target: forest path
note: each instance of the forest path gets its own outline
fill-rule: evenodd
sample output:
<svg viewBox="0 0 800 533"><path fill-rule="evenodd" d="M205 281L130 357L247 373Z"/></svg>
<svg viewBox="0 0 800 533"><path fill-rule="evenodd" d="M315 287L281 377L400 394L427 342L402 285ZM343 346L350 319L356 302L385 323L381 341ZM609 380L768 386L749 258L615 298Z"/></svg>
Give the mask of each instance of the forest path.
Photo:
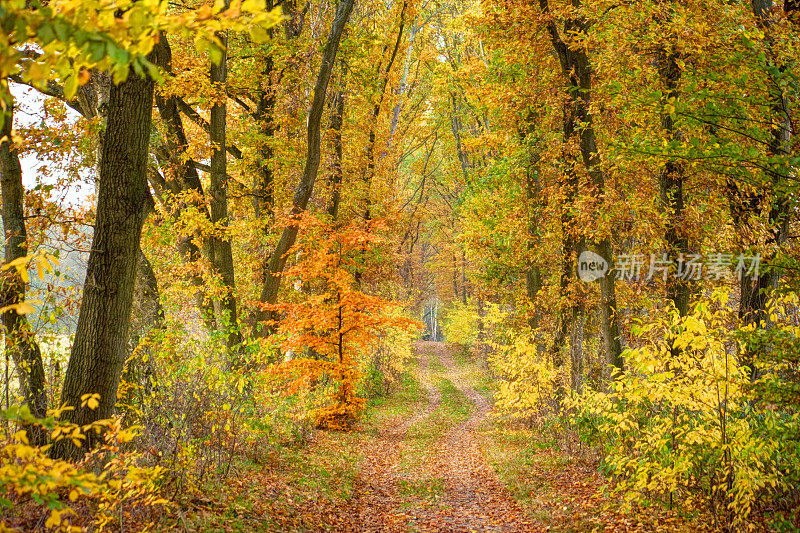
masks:
<svg viewBox="0 0 800 533"><path fill-rule="evenodd" d="M490 411L492 406L472 385L470 365L456 365L451 348L442 343L418 342L416 347L419 363L416 379L426 393L415 414L380 432L365 454L354 486L350 530L362 532L513 532L536 531L499 480L482 453L477 429Z"/></svg>

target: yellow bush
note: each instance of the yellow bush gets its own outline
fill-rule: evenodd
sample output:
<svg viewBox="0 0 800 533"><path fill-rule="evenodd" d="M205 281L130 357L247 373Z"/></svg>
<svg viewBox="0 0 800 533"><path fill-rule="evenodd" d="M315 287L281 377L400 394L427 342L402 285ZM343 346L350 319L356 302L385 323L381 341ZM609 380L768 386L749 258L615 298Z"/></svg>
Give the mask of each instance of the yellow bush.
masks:
<svg viewBox="0 0 800 533"><path fill-rule="evenodd" d="M514 418L523 419L530 422L547 414L557 386L558 373L545 353L539 353L536 346L530 342L527 335L517 332L505 342L492 342L490 360L500 378L499 387L496 393L496 407L501 411L509 414Z"/></svg>
<svg viewBox="0 0 800 533"><path fill-rule="evenodd" d="M39 517L46 512L45 527L63 531L80 531L91 523L97 531L103 531L123 520L128 528L135 527L137 531L146 531L153 524L145 518L155 515L153 510L167 502L159 497L158 486L162 469L158 467L143 468L138 466L139 458L134 452L123 453L119 449L135 437L136 430L122 428L118 419L101 421L85 426L59 423L57 410L46 420L34 419L26 407L13 407L0 412L3 423L0 429L0 504L4 509L0 525L0 530L23 531L33 526L29 522L31 516ZM66 439L80 444L90 432L103 433L105 441L77 464L64 460L51 458L48 454L51 445L36 447L29 444L25 429L13 430L16 425L23 427L34 425L47 428L54 442ZM136 520L129 520L135 512ZM86 398L87 403L97 398ZM85 515L88 507L91 516Z"/></svg>
<svg viewBox="0 0 800 533"><path fill-rule="evenodd" d="M466 347L470 347L477 342L479 329L478 325L480 318L476 308L471 303L466 305L456 301L447 311L442 324L442 330L444 337L448 342L460 344Z"/></svg>
<svg viewBox="0 0 800 533"><path fill-rule="evenodd" d="M690 315L682 318L675 312L636 329L639 334L652 339L651 343L639 349L625 351L626 369L605 391L588 390L570 401L583 437L602 446L605 453L605 468L616 480L616 490L629 502L642 502L654 499L692 511L702 509L711 514L717 523L728 528L747 529L754 505L766 497L790 489L798 464L797 449L780 435L797 432L797 413L780 410L751 396L750 370L737 360L738 348L731 325L735 323L734 311L723 293L716 293L710 301L698 303ZM677 356L670 351L678 348Z"/></svg>

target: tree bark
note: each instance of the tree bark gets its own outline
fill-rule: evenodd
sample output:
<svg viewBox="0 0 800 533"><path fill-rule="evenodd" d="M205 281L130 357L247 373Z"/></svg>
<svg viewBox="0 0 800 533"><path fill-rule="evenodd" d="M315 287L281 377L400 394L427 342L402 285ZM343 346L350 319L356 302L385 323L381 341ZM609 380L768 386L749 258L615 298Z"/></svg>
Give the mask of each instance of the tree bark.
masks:
<svg viewBox="0 0 800 533"><path fill-rule="evenodd" d="M576 163L568 148L568 144L575 134L575 116L571 106L566 106L563 110L562 135L564 146L562 150L563 166L561 188L563 197L560 207L561 249L561 270L559 278L559 306L556 327L552 344L549 351L550 357L554 367L559 368L565 363L562 352L567 340L567 336L572 327L572 322L576 317L585 315L585 305L583 301L583 291L573 291L580 294L580 300L577 293L572 295L571 303L567 304L571 284L575 283L576 266L575 257L578 247L573 213L575 200L578 190L578 177L574 167Z"/></svg>
<svg viewBox="0 0 800 533"><path fill-rule="evenodd" d="M159 91L155 96L155 101L161 119L167 130L164 145L155 151L160 165L168 167L174 174L164 184L175 197L185 192L200 199L206 198L194 160L184 157L188 143L176 96L165 96ZM192 267L192 272L188 274L189 281L195 289L194 297L196 306L207 329L212 332L217 326L212 302L206 297L205 285L202 275L197 272L197 264L204 257L213 264L213 250L210 242L206 239L202 249L195 243L195 239L204 239L199 235L177 235L176 246L183 261ZM167 73L172 71L172 54L168 36L162 32L154 48L154 63ZM183 201L168 208L177 219L188 207ZM195 207L207 218L211 218L204 201Z"/></svg>
<svg viewBox="0 0 800 533"><path fill-rule="evenodd" d="M665 241L668 258L672 260L689 252L688 240L683 226L684 206L684 193L683 184L685 172L684 166L679 160L669 159L661 170L659 177L659 189L661 204L670 215L665 232ZM677 87L681 76L681 70L678 64L678 53L673 42L670 47L660 49L658 53L658 70L663 96L662 100L661 125L662 131L670 140L679 135L674 120L674 115L664 110L664 106L671 101L673 105L679 94ZM688 312L690 289L688 280L667 277L666 296L675 306L681 316L685 316Z"/></svg>
<svg viewBox="0 0 800 533"><path fill-rule="evenodd" d="M215 102L210 111L210 135L213 148L210 167L210 184L209 188L211 221L223 236L216 235L212 236L213 250L213 262L215 269L220 276L226 291L224 297L218 302L221 324L227 329L226 340L229 357L235 357L236 347L241 344L242 339L239 331L234 268L230 236L226 235L228 226L227 159L226 153L227 113L226 97L227 75L227 34L220 31L217 35L223 46L222 56L219 64L212 64L210 70L210 81L217 90Z"/></svg>
<svg viewBox="0 0 800 533"><path fill-rule="evenodd" d="M528 302L530 306L528 324L532 330L538 327L540 313L536 300L542 287L542 277L541 268L534 259L535 251L540 243L538 221L545 203L542 195L539 168L540 153L530 145L536 142L530 138L534 132L533 113L529 113L525 119L527 123L520 133L521 140L526 146L525 182L527 225L527 253L526 290Z"/></svg>
<svg viewBox="0 0 800 533"><path fill-rule="evenodd" d="M326 45L316 83L311 107L309 111L307 133L308 145L303 175L294 195L290 217L297 217L305 210L312 193L319 167L321 138L320 125L325 102L326 93L344 27L352 11L354 0L343 0L338 7ZM284 230L278 243L269 260L267 275L260 296L260 302L267 305L276 303L282 274L287 260L286 254L296 241L299 229L296 224L290 224ZM275 318L272 312L262 308L255 312L257 322L271 321ZM257 324L254 330L256 336L263 337L273 332L270 324L264 324L260 329Z"/></svg>
<svg viewBox="0 0 800 533"><path fill-rule="evenodd" d="M154 83L147 77L140 77L131 69L127 80L111 88L99 173L99 189L94 232L77 328L66 374L61 403L75 409L62 415L65 420L81 425L107 418L114 414L119 380L127 354L129 324L142 226L146 215L148 154ZM67 441L60 441L53 449L54 456L63 457L79 457L92 446L98 438L92 430L80 448ZM87 394L100 394L99 406L94 410L82 405L82 397Z"/></svg>
<svg viewBox="0 0 800 533"><path fill-rule="evenodd" d="M343 175L342 163L343 157L342 128L345 100L344 91L340 90L333 94L332 99L332 106L333 110L331 115L329 128L333 133L333 160L330 171L331 201L328 210L328 214L333 222L338 219L339 206L341 198L341 187Z"/></svg>
<svg viewBox="0 0 800 533"><path fill-rule="evenodd" d="M270 221L274 215L274 179L273 162L274 152L272 144L274 140L274 135L277 129L275 123L275 110L277 99L277 80L272 79L275 75L275 69L273 51L269 50L264 58L264 65L260 75L262 85L257 95L257 105L253 117L256 121L262 136L258 150L259 156L257 167L255 189L252 202L255 218L259 219L265 214ZM274 7L273 0L266 0L266 10L271 11ZM274 32L274 28L269 28L268 33L271 38ZM284 24L291 24L292 17L290 16ZM266 231L269 225L265 223L264 230ZM265 89L262 84L268 84ZM290 9L293 4L289 3ZM280 78L280 73L276 76Z"/></svg>
<svg viewBox="0 0 800 533"><path fill-rule="evenodd" d="M163 330L165 318L164 311L160 301L157 277L150 262L139 246L131 316L129 355L122 375L121 380L129 385L123 394L118 397L118 405L122 410L127 424L138 423L140 410L136 406L141 406L151 393L154 374L154 368L150 357L151 347L147 341L154 330Z"/></svg>
<svg viewBox="0 0 800 533"><path fill-rule="evenodd" d="M593 117L589 110L590 95L592 88L592 70L588 55L584 46L565 42L559 34L555 22L552 18L546 22L555 53L558 57L567 87L567 91L575 122L581 126L572 133L579 143L582 160L594 191L592 196L597 200L599 209L604 194L605 184L605 176L600 164L600 157L593 125ZM616 308L615 276L607 275L599 278L600 290L600 300L599 304L604 345L607 362L611 364L617 369L622 369L623 365L618 323L615 316ZM587 248L601 256L609 265L613 263L610 237L605 237L596 242L587 242ZM585 33L586 27L585 21L577 17L569 17L565 23L564 34ZM540 7L545 15L550 16L548 0L539 0Z"/></svg>
<svg viewBox="0 0 800 533"><path fill-rule="evenodd" d="M573 391L580 393L583 387L584 381L584 342L586 314L583 308L577 307L573 309L573 314L571 322L570 343L570 386Z"/></svg>
<svg viewBox="0 0 800 533"><path fill-rule="evenodd" d="M13 120L13 107L9 106L4 114L0 134L0 183L2 191L2 218L5 235L5 262L9 263L28 254L28 247L24 208L24 188L22 182L22 172L17 150L13 147L11 139ZM6 338L6 350L11 353L17 370L20 390L25 404L36 418L46 417L47 403L44 369L40 349L35 339L26 316L13 311L4 312L2 317ZM26 285L15 269L11 269L2 276L2 306L20 303L25 299ZM34 426L27 428L29 441L34 445L43 445L47 439L47 433Z"/></svg>

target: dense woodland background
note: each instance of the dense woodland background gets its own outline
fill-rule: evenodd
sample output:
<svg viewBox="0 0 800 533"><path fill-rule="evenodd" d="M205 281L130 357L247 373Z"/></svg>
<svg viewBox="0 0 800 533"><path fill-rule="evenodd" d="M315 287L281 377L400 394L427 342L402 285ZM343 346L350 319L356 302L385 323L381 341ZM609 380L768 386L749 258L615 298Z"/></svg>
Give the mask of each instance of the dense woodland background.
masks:
<svg viewBox="0 0 800 533"><path fill-rule="evenodd" d="M664 509L696 529L791 531L799 527L800 447L800 309L797 236L800 3L765 0L555 0L483 2L468 0L315 1L0 0L0 161L5 258L0 288L5 349L0 447L0 528L187 529L184 512L233 476L243 462L286 461L324 432L362 432L366 412L400 392L416 365L414 339L446 340L485 372L497 423L532 437L543 430L559 436L558 445L595 457L614 505L633 516ZM591 283L578 279L578 258L590 251L617 268Z"/></svg>

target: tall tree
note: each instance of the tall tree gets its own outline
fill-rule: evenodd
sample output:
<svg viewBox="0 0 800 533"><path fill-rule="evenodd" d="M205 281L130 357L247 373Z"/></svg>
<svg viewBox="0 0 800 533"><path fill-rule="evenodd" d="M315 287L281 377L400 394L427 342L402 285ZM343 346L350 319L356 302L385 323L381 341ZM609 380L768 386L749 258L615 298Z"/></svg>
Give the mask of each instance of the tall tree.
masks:
<svg viewBox="0 0 800 533"><path fill-rule="evenodd" d="M166 95L159 91L155 94L155 102L166 131L163 143L154 150L160 166L165 169L165 173L171 173L162 180L158 172L152 172L148 175L152 184L157 191L169 190L173 197L179 197L185 192L188 196L201 199L195 203L197 208L207 219L212 218L204 201L205 196L202 184L194 161L185 155L188 145L188 140L179 108L179 98L174 95ZM178 235L176 244L182 259L190 265L191 271L188 278L195 289L195 303L208 329L212 330L216 328L216 322L213 305L207 298L202 275L197 270L197 263L204 258L212 263L213 253L212 243L200 234L191 235ZM160 38L153 51L154 63L167 73L172 73L172 52L168 35L162 31ZM179 217L188 206L183 200L169 205L175 216ZM203 240L202 249L194 240Z"/></svg>
<svg viewBox="0 0 800 533"><path fill-rule="evenodd" d="M218 63L212 62L210 70L210 80L216 91L214 103L210 112L210 133L212 148L209 191L211 220L216 226L212 240L214 266L224 285L225 293L219 303L219 313L224 315L222 323L228 328L226 340L230 356L235 346L241 343L241 336L238 327L238 318L233 258L230 237L227 233L228 221L228 183L226 145L227 127L227 98L226 94L227 80L227 33L219 32L217 36L223 47ZM231 3L226 1L226 7Z"/></svg>
<svg viewBox="0 0 800 533"><path fill-rule="evenodd" d="M114 412L119 380L127 353L130 314L139 255L139 240L146 215L148 158L154 83L149 77L138 75L132 68L126 81L111 87L107 117L102 143L95 225L77 328L64 383L61 403L74 409L63 414L66 420L82 425L111 416ZM61 457L76 456L90 448L97 437L91 431L80 448L67 441L61 441L54 449L54 454ZM93 410L81 399L87 394L100 394L99 405Z"/></svg>
<svg viewBox="0 0 800 533"><path fill-rule="evenodd" d="M668 158L659 174L659 189L661 204L669 215L664 236L668 257L672 259L688 254L689 245L683 221L685 206L684 193L685 163L677 158ZM681 137L675 123L674 106L680 95L678 88L682 72L679 64L680 54L670 28L666 28L670 35L669 40L657 48L656 59L662 94L660 122L663 134L668 142ZM672 301L681 316L687 315L690 293L689 281L681 278L667 280L667 298ZM666 12L658 13L661 22L667 27L672 21L672 13L668 11L675 7L670 3L665 6Z"/></svg>
<svg viewBox="0 0 800 533"><path fill-rule="evenodd" d="M539 0L540 7L547 19L546 24L553 48L558 58L565 84L570 108L567 112L569 116L568 121L574 121L574 130L569 132L569 136L578 142L584 168L589 177L595 201L601 204L605 193L605 177L600 158L590 105L592 85L592 70L585 42L572 42L578 36L586 35L587 23L580 15L572 14L566 18L562 37L550 11L548 0ZM616 292L614 275L607 275L600 278L600 301L599 305L606 360L620 370L623 366L618 324L616 320ZM601 237L598 242L586 242L587 247L602 257L609 264L613 264L610 237ZM574 1L575 6L580 6L580 1Z"/></svg>
<svg viewBox="0 0 800 533"><path fill-rule="evenodd" d="M379 81L377 100L373 107L370 123L367 148L367 164L364 177L365 187L365 206L364 219L368 221L371 219L371 203L370 192L375 172L375 149L378 123L392 70L402 39L406 22L405 18L408 5L407 0L402 5L399 17L399 25L394 44L391 49L391 53L386 65L382 68L379 61L376 71L376 77ZM384 55L389 48L388 41L383 48Z"/></svg>
<svg viewBox="0 0 800 533"><path fill-rule="evenodd" d="M21 167L17 151L12 142L13 106L8 106L3 118L0 133L0 183L2 195L2 219L5 236L5 260L6 264L24 257L29 254L24 207L24 192ZM15 363L24 404L28 406L33 415L40 418L45 416L47 408L44 369L40 349L25 315L11 309L2 315L6 339L6 351L10 352ZM15 269L11 269L2 277L2 290L3 306L18 304L25 299L26 286L25 282ZM42 431L31 427L28 432L29 441L37 445L44 444L47 437Z"/></svg>
<svg viewBox="0 0 800 533"><path fill-rule="evenodd" d="M343 175L342 161L343 155L342 128L345 103L345 93L343 89L339 89L333 94L331 104L332 111L329 124L329 128L332 133L333 160L331 164L330 173L330 177L331 197L329 206L327 211L332 221L336 221L338 217L341 198L341 187Z"/></svg>
<svg viewBox="0 0 800 533"><path fill-rule="evenodd" d="M321 136L320 125L325 104L327 88L344 28L352 11L354 0L344 0L338 6L336 12L323 54L322 61L315 85L312 103L309 112L307 130L307 151L303 175L293 197L290 217L296 217L305 210L312 193L320 162ZM276 247L270 256L267 275L261 290L260 303L270 305L276 303L282 274L287 260L286 254L294 244L300 227L291 222L283 231ZM256 320L259 322L272 321L273 313L265 309L259 309L256 313ZM266 336L272 331L271 327L256 327L256 336Z"/></svg>

